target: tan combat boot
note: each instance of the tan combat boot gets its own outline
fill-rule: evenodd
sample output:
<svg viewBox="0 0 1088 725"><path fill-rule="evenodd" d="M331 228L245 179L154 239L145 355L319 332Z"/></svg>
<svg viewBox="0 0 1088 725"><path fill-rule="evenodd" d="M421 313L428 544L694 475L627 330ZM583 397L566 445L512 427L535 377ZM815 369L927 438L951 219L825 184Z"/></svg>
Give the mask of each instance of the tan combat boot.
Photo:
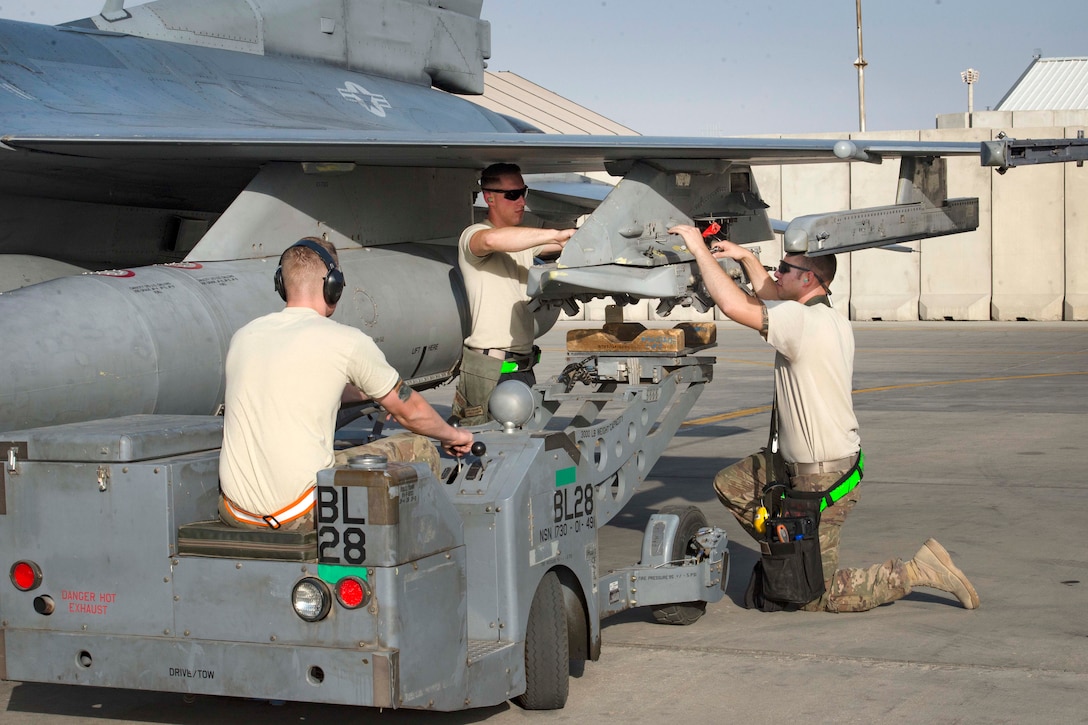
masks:
<svg viewBox="0 0 1088 725"><path fill-rule="evenodd" d="M977 592L962 571L954 565L949 554L943 546L931 538L921 547L912 560L904 562L911 587L929 587L954 594L966 609L976 609L980 603Z"/></svg>

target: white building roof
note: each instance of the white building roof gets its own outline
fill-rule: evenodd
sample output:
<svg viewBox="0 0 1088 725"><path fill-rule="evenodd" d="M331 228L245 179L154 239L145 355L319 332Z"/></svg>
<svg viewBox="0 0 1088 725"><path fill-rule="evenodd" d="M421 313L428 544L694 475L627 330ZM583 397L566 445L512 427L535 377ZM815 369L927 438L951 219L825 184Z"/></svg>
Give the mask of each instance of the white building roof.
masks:
<svg viewBox="0 0 1088 725"><path fill-rule="evenodd" d="M1046 58L1036 57L1014 85L999 102L994 110L999 111L1069 110L1088 110L1088 57L1068 57Z"/></svg>
<svg viewBox="0 0 1088 725"><path fill-rule="evenodd" d="M525 120L546 133L606 135L640 135L635 131L581 106L555 93L533 83L512 72L507 71L495 72L485 71L485 90L482 96L466 95L462 97L492 111Z"/></svg>

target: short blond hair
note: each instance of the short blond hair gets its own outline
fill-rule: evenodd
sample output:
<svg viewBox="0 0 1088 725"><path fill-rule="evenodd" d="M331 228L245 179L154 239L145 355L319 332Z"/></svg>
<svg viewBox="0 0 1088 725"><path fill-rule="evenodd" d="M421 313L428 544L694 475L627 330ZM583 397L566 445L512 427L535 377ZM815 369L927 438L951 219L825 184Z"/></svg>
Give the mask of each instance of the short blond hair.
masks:
<svg viewBox="0 0 1088 725"><path fill-rule="evenodd" d="M316 252L305 246L301 246L296 243L282 253L280 263L284 287L288 294L292 292L320 292L325 278L329 272L325 262ZM339 266L338 255L334 246L326 240L316 237L307 237L302 240L316 243L329 253L335 265Z"/></svg>

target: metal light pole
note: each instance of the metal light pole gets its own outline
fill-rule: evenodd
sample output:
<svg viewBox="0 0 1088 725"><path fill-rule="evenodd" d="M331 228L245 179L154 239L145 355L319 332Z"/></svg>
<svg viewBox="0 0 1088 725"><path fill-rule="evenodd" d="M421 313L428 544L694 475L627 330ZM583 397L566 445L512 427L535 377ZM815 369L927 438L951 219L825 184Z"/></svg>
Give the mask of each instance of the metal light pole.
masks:
<svg viewBox="0 0 1088 725"><path fill-rule="evenodd" d="M979 79L980 75L978 71L972 68L970 68L960 73L961 79L967 84L968 90L968 112L969 116L973 114L973 86Z"/></svg>
<svg viewBox="0 0 1088 725"><path fill-rule="evenodd" d="M858 56L853 65L857 68L858 80L859 114L859 129L862 133L866 130L865 115L864 88L864 68L868 65L863 56L861 0L856 0L857 33L858 45Z"/></svg>

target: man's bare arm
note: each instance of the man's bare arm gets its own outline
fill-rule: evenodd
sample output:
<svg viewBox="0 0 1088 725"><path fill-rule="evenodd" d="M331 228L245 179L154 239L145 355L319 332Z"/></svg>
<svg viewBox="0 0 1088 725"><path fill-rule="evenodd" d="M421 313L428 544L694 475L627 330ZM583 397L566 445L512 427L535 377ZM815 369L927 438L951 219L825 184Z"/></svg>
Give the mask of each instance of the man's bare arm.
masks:
<svg viewBox="0 0 1088 725"><path fill-rule="evenodd" d="M445 422L427 401L403 382L399 382L391 391L376 401L399 423L407 429L415 433L437 439L446 450L456 455L464 455L469 453L473 440L473 435L465 429L454 427Z"/></svg>
<svg viewBox="0 0 1088 725"><path fill-rule="evenodd" d="M732 320L758 331L763 331L766 308L762 301L745 293L719 265L705 243L699 230L689 225L680 225L669 229L670 233L679 234L684 240L688 250L696 260L702 277L709 293L717 306Z"/></svg>
<svg viewBox="0 0 1088 725"><path fill-rule="evenodd" d="M773 280L756 255L750 250L727 240L714 242L713 253L714 258L726 257L734 260L741 264L751 283L756 296L763 300L780 300L778 289Z"/></svg>
<svg viewBox="0 0 1088 725"><path fill-rule="evenodd" d="M559 253L576 229L567 229L561 230L511 226L497 228L485 229L475 233L469 243L469 250L478 257L483 257L495 252L516 252L544 245L541 253L550 254Z"/></svg>

